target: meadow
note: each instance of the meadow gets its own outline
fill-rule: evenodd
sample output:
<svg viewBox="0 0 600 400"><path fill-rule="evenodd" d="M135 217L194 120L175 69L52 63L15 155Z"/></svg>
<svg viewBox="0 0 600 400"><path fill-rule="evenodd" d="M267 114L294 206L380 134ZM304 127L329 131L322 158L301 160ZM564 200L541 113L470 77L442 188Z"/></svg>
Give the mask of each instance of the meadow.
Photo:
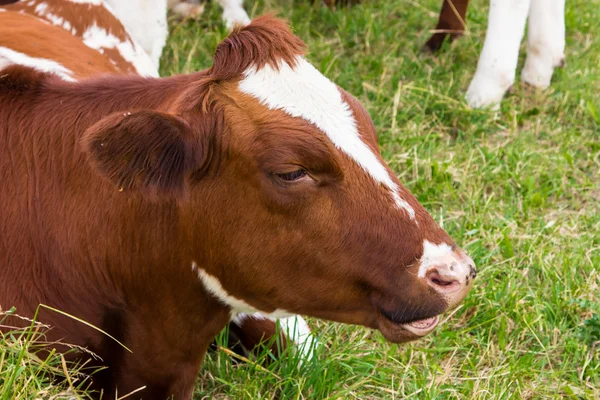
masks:
<svg viewBox="0 0 600 400"><path fill-rule="evenodd" d="M308 44L310 62L336 83L355 95L370 112L378 131L382 154L399 178L476 262L479 274L469 297L429 336L412 344L392 345L376 331L308 318L322 345L313 360L302 363L292 351L262 367L266 352L250 362L240 362L223 349L208 355L199 376L194 399L600 399L600 159L600 77L600 0L568 0L566 66L556 71L550 89L540 92L516 82L498 111L469 109L463 97L475 70L486 29L488 0L473 0L467 17L468 33L436 56L420 51L436 22L441 0L414 0L365 1L360 5L331 10L308 1L268 0L245 5L253 17L270 10L289 20L295 33ZM46 360L37 359L29 332L0 336L0 399L87 398L77 387L86 385L76 366L70 370L56 353ZM172 21L170 39L162 59L161 72L165 76L209 68L214 48L228 34L220 19L220 9L212 1L199 21ZM49 376L70 376L61 386L50 382ZM526 47L523 43L519 66L523 64Z"/></svg>

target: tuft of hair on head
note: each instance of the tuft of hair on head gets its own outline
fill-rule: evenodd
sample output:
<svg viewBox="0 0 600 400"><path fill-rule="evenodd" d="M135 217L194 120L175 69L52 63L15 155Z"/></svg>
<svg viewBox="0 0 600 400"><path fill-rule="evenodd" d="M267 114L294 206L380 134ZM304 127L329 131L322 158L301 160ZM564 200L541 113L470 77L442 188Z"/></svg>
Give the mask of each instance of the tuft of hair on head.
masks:
<svg viewBox="0 0 600 400"><path fill-rule="evenodd" d="M268 14L255 19L247 26L236 27L229 36L218 45L214 55L213 64L200 79L193 84L177 99L172 108L173 113L183 113L199 108L206 114L213 103L212 92L213 84L222 81L238 78L250 67L259 69L268 64L274 68L279 68L282 61L294 68L298 57L304 55L306 46L302 40L293 34L286 22Z"/></svg>
<svg viewBox="0 0 600 400"><path fill-rule="evenodd" d="M259 69L268 64L277 69L282 61L293 67L296 63L297 57L304 55L306 46L302 40L293 34L285 21L277 18L270 14L266 14L253 20L249 25L235 28L225 40L219 44L215 52L211 74L213 80L225 80L237 77L250 67Z"/></svg>

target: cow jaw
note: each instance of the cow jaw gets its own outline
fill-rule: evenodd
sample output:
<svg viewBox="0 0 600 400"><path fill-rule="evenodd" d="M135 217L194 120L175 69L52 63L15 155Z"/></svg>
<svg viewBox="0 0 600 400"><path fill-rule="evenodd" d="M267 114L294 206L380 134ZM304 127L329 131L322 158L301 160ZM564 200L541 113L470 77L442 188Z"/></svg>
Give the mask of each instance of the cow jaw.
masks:
<svg viewBox="0 0 600 400"><path fill-rule="evenodd" d="M388 316L381 312L378 314L378 329L386 339L394 343L405 343L425 336L432 332L437 326L440 319L439 315L425 319L413 321L409 323L396 323Z"/></svg>
<svg viewBox="0 0 600 400"><path fill-rule="evenodd" d="M196 263L192 261L192 271L196 273L199 279L208 293L215 297L224 305L231 309L230 314L232 319L236 317L239 313L252 314L259 313L265 317L274 319L281 318L291 317L293 314L281 309L276 309L270 312L260 310L247 303L247 302L228 293L223 287L219 279L209 274L203 269L198 267Z"/></svg>

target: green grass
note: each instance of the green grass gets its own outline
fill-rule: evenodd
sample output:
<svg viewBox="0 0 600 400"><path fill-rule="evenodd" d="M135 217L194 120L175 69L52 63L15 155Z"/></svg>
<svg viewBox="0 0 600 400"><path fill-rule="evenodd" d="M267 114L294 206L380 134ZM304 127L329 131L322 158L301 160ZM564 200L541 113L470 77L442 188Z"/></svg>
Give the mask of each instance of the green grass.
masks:
<svg viewBox="0 0 600 400"><path fill-rule="evenodd" d="M86 398L85 389L90 385L89 373L94 371L85 370L83 365L75 365L67 363L63 354L58 353L54 348L54 344L50 344L51 351L46 351L46 344L44 333L49 327L32 320L16 317L25 321L25 327L17 327L9 325L16 320L7 317L16 315L13 309L4 312L0 307L0 327L11 329L6 332L0 331L0 400L51 399L73 399Z"/></svg>
<svg viewBox="0 0 600 400"><path fill-rule="evenodd" d="M379 333L362 328L308 319L323 344L315 360L301 365L292 353L262 369L253 363L235 363L223 350L208 356L199 376L195 399L405 399L534 399L547 398L600 399L600 290L600 186L600 43L597 39L600 0L574 0L567 2L567 66L556 72L550 89L541 93L516 83L498 112L469 110L463 98L483 43L487 18L487 0L473 0L468 17L469 34L437 56L421 54L421 49L436 21L440 0L365 1L362 5L332 11L308 1L266 0L251 8L253 16L272 10L291 21L294 31L308 44L310 61L330 78L360 99L371 114L378 131L383 155L411 191L478 264L479 275L468 299L436 332L421 341L400 346L387 343ZM162 61L162 75L190 72L210 67L213 50L227 33L220 21L220 9L213 3L199 22L172 22L172 34ZM0 361L0 392L8 363ZM0 354L15 343L1 339Z"/></svg>
<svg viewBox="0 0 600 400"><path fill-rule="evenodd" d="M600 43L593 38L600 12L600 1L576 1L567 2L567 67L556 72L551 89L541 93L516 83L498 112L469 110L463 99L482 47L487 19L487 0L473 1L468 17L469 34L438 56L423 55L421 49L436 21L440 0L365 2L361 5L332 11L306 1L272 0L262 2L252 10L253 16L271 10L291 21L295 33L308 44L310 60L326 75L359 98L371 114L378 129L382 153L404 183L444 227L475 258L480 274L466 302L437 332L419 342L399 346L386 343L378 332L313 319L309 322L325 344L316 361L299 368L294 360L281 360L263 371L253 365L232 363L229 356L223 352L207 357L198 384L196 398L256 399L261 398L299 399L348 398L366 399L503 398L600 398L600 344L593 350L594 343L600 340L600 273L595 268L600 262ZM166 75L208 68L215 46L227 34L219 22L219 9L213 5L200 23L174 24L170 44L163 58L162 73Z"/></svg>

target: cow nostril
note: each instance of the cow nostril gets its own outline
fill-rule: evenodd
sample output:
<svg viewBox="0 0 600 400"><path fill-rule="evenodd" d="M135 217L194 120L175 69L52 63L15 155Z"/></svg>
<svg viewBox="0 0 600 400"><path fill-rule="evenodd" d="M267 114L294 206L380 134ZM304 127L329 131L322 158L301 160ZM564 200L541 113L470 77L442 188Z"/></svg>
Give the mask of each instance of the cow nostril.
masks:
<svg viewBox="0 0 600 400"><path fill-rule="evenodd" d="M427 276L428 283L433 287L446 291L460 286L459 280L453 277L446 276L442 276L437 270L432 270Z"/></svg>
<svg viewBox="0 0 600 400"><path fill-rule="evenodd" d="M444 281L439 279L435 277L431 278L431 280L434 284L435 284L439 286L447 286L452 284L452 282Z"/></svg>

